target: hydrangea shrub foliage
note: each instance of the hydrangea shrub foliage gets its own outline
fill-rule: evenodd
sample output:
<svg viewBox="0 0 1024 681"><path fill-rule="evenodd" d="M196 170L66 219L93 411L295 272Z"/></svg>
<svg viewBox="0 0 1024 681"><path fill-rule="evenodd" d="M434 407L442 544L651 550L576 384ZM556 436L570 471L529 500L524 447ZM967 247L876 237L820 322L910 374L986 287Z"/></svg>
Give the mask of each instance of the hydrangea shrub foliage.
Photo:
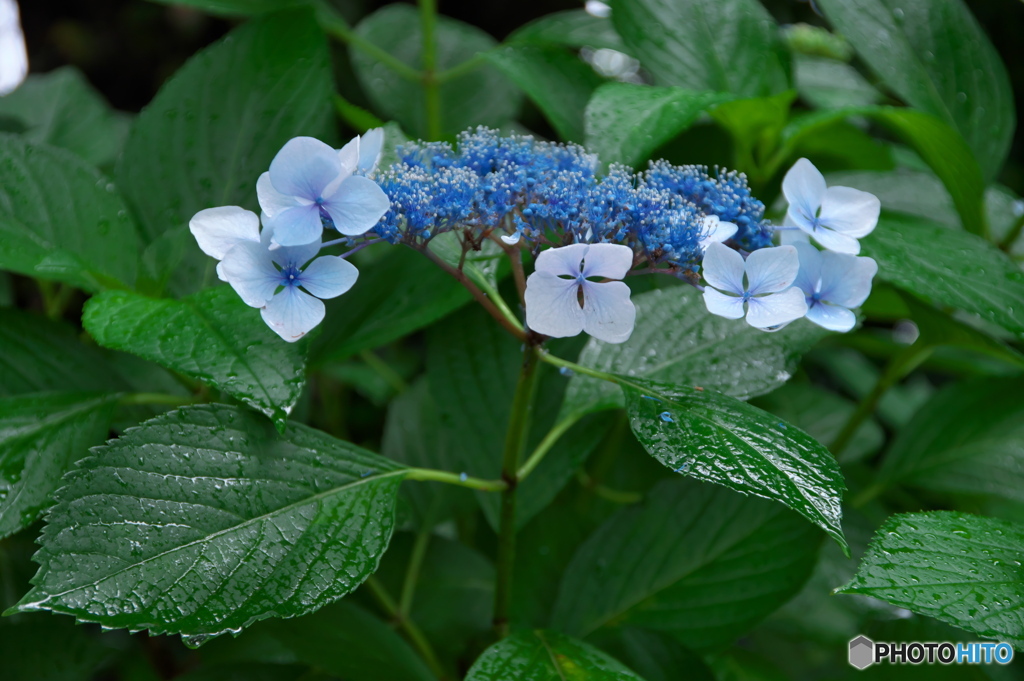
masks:
<svg viewBox="0 0 1024 681"><path fill-rule="evenodd" d="M352 24L330 2L179 0L175 11L237 17L229 33L188 60L137 116L115 113L74 69L24 76L17 7L0 1L0 38L15 48L1 65L0 216L0 577L0 649L19 678L174 678L398 680L845 678L847 641L862 633L888 640L996 639L1021 647L1024 537L1024 276L1018 263L1024 201L996 182L1016 123L1006 68L961 0L818 0L822 26L780 26L756 0L626 0L549 14L512 31L501 44L476 27L437 13L434 0L386 6ZM31 658L32 638L49 641L53 660Z"/></svg>

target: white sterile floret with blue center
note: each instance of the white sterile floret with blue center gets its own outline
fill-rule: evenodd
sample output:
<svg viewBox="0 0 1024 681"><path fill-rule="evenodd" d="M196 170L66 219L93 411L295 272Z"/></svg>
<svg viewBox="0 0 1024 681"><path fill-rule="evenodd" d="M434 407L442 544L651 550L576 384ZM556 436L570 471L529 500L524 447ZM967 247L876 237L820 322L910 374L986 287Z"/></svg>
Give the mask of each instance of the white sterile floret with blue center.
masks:
<svg viewBox="0 0 1024 681"><path fill-rule="evenodd" d="M799 272L799 261L796 249L792 246L782 246L757 250L749 255L745 261L739 253L719 243L711 243L707 247L702 267L703 276L708 285L703 294L707 308L711 313L731 319L744 318L751 326L764 330L781 326L801 317L807 312L807 304L801 290L792 286Z"/></svg>
<svg viewBox="0 0 1024 681"><path fill-rule="evenodd" d="M800 158L787 173L782 184L782 190L789 204L783 227L796 228L816 241L825 248L840 253L855 255L860 252L859 239L871 233L877 224L880 211L880 202L874 195L853 188L840 186L828 187L824 177L808 159ZM783 243L792 242L790 235L783 231Z"/></svg>
<svg viewBox="0 0 1024 681"><path fill-rule="evenodd" d="M273 244L281 246L299 246L319 241L324 227L332 228L347 236L362 235L375 226L390 206L389 199L377 184L358 173L372 171L380 154L381 136L366 134L364 145L358 137L339 151L320 141L309 137L296 137L285 144L272 161L269 171L261 175L257 183L258 200L265 215L265 225L273 230Z"/></svg>
<svg viewBox="0 0 1024 681"><path fill-rule="evenodd" d="M590 279L595 278L618 280L623 278L632 267L634 255L632 249L622 245L602 244L577 244L545 250L537 256L534 273L529 276L525 292L526 320L528 327L538 333L553 337L570 337L584 331L595 338L610 343L622 343L630 337L635 323L636 311L630 299L630 288L620 281L597 282Z"/></svg>
<svg viewBox="0 0 1024 681"><path fill-rule="evenodd" d="M856 324L856 317L851 309L860 306L870 295L872 280L878 269L877 263L871 258L818 250L809 243L793 244L798 252L800 263L799 273L794 283L804 294L808 309L805 317L816 324L831 331L849 332Z"/></svg>

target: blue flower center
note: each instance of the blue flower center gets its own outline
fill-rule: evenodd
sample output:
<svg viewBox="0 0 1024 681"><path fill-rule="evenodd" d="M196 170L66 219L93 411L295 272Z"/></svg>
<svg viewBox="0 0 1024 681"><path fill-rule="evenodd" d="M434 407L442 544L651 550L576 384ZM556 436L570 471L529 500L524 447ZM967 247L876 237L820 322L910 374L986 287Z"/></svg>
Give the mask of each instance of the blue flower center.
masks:
<svg viewBox="0 0 1024 681"><path fill-rule="evenodd" d="M283 268L280 271L281 278L280 285L285 286L297 286L301 285L301 271L297 265L290 265Z"/></svg>

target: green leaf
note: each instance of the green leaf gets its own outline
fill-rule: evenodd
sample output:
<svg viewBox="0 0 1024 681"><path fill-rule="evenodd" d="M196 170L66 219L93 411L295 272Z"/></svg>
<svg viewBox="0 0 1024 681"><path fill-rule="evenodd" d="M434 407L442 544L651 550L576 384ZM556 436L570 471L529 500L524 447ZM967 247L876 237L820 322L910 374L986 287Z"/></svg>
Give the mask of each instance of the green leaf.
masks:
<svg viewBox="0 0 1024 681"><path fill-rule="evenodd" d="M986 185L980 169L963 139L950 127L934 116L914 110L890 107L857 107L810 113L793 119L783 132L784 145L775 158L777 164L790 158L801 141L821 128L850 117L861 116L870 118L893 132L909 144L941 179L954 203L966 230L983 236L986 232L983 198Z"/></svg>
<svg viewBox="0 0 1024 681"><path fill-rule="evenodd" d="M786 89L788 76L777 34L778 29L771 16L757 0L693 0L684 4L668 0L612 0L612 21L633 55L638 57L659 85L679 86L695 90L721 91L743 96L760 96Z"/></svg>
<svg viewBox="0 0 1024 681"><path fill-rule="evenodd" d="M26 141L35 144L45 144L66 149L75 153L88 163L97 166L112 164L120 151L128 128L128 116L113 111L102 97L74 67L62 67L44 74L32 74L16 90L0 99L0 116L10 116L23 122L27 128L23 135Z"/></svg>
<svg viewBox="0 0 1024 681"><path fill-rule="evenodd" d="M727 645L793 596L811 574L819 547L814 529L781 506L689 480L667 480L657 484L643 504L619 510L580 547L564 575L551 624L573 635L585 635L601 627L637 626L668 632L691 648L702 650Z"/></svg>
<svg viewBox="0 0 1024 681"><path fill-rule="evenodd" d="M621 373L673 383L698 385L743 399L769 392L790 378L801 356L827 334L818 327L803 323L793 324L776 333L766 334L742 323L708 314L700 294L687 286L638 294L632 298L637 310L637 324L629 340L621 344L609 344L590 339L577 361L583 365L607 373ZM562 409L563 414L594 411L622 406L621 396L613 384L585 376L573 376Z"/></svg>
<svg viewBox="0 0 1024 681"><path fill-rule="evenodd" d="M529 96L545 115L562 140L582 143L584 139L584 110L593 92L605 80L576 55L557 45L524 45L507 45L487 54L488 61L494 65Z"/></svg>
<svg viewBox="0 0 1024 681"><path fill-rule="evenodd" d="M994 497L1024 503L1024 402L1021 398L1024 381L1015 378L980 378L952 384L943 389L921 408L893 442L878 476L885 485L897 482L933 491Z"/></svg>
<svg viewBox="0 0 1024 681"><path fill-rule="evenodd" d="M874 258L879 264L879 277L936 305L952 307L976 314L1018 336L1024 336L1024 277L1014 262L988 242L972 234L939 226L915 217L883 213L875 231L863 240L863 254Z"/></svg>
<svg viewBox="0 0 1024 681"><path fill-rule="evenodd" d="M506 681L514 677L517 681L563 681L567 679L594 681L643 681L640 677L619 662L586 643L554 631L537 629L517 632L498 642L483 652L467 673L466 681Z"/></svg>
<svg viewBox="0 0 1024 681"><path fill-rule="evenodd" d="M237 205L258 211L254 185L281 147L292 137L306 135L331 141L331 97L334 91L325 38L309 11L298 11L257 18L232 31L228 36L190 59L162 88L133 126L117 171L117 181L139 217L144 245L154 245L159 263L150 276L159 290L170 276L169 289L182 296L216 281L213 261L201 252L188 232L187 223L197 211L214 206ZM168 249L168 238L176 245Z"/></svg>
<svg viewBox="0 0 1024 681"><path fill-rule="evenodd" d="M506 44L527 43L564 45L568 47L588 47L598 49L610 49L626 53L626 48L609 19L594 16L581 9L576 9L550 13L530 22L513 32L506 40Z"/></svg>
<svg viewBox="0 0 1024 681"><path fill-rule="evenodd" d="M789 383L765 396L757 398L752 402L755 406L778 416L786 422L791 423L805 431L819 442L832 443L856 408L855 403L835 393L812 384ZM858 461L879 450L885 441L885 435L878 423L869 418L858 428L846 449L842 453L840 460L844 463Z"/></svg>
<svg viewBox="0 0 1024 681"><path fill-rule="evenodd" d="M421 253L400 246L390 248L389 252L371 265L361 269L359 278L348 294L326 302L326 315L319 332L311 342L311 364L317 366L329 361L341 360L365 350L384 345L429 325L471 301L470 293L452 277Z"/></svg>
<svg viewBox="0 0 1024 681"><path fill-rule="evenodd" d="M736 145L740 158L746 159L747 163L755 167L763 163L778 146L781 134L789 117L789 113L797 94L793 89L772 96L737 100L724 103L710 113L713 119L730 133Z"/></svg>
<svg viewBox="0 0 1024 681"><path fill-rule="evenodd" d="M103 670L118 652L110 640L62 618L31 619L14 622L8 620L0 624L0 659L4 660L4 681L79 681L104 677Z"/></svg>
<svg viewBox="0 0 1024 681"><path fill-rule="evenodd" d="M58 488L61 478L74 462L84 457L90 447L104 443L108 434L117 395L97 393L36 393L0 399L0 539L31 525L50 504L50 496Z"/></svg>
<svg viewBox="0 0 1024 681"><path fill-rule="evenodd" d="M825 174L829 186L837 185L851 187L874 194L886 211L912 214L952 228L961 228L962 224L951 197L940 179L930 172L905 168L898 168L889 172L867 171L842 171Z"/></svg>
<svg viewBox="0 0 1024 681"><path fill-rule="evenodd" d="M32 589L15 608L20 612L49 610L108 627L182 634L193 644L271 616L290 617L309 613L349 593L374 571L393 530L394 504L404 469L384 458L302 426L291 426L280 436L267 421L251 412L215 404L183 409L152 419L98 450L65 478L34 559L41 565Z"/></svg>
<svg viewBox="0 0 1024 681"><path fill-rule="evenodd" d="M442 135L454 135L471 126L480 125L499 127L508 123L518 112L521 96L518 90L494 67L485 64L462 75L442 83L439 88ZM369 99L381 113L396 120L413 136L424 137L428 136L424 89L421 83L408 80L390 70L363 51L353 47L350 52L354 69ZM421 69L422 36L419 13L414 7L401 4L384 6L362 21L356 28L356 33L363 39L382 49L414 69ZM436 68L440 72L453 68L481 53L493 49L497 44L490 35L471 25L443 16L438 16L435 37L437 48Z"/></svg>
<svg viewBox="0 0 1024 681"><path fill-rule="evenodd" d="M839 593L874 596L899 607L946 622L983 636L1009 642L1019 649L1024 648L1024 626L1019 615L1021 594L1024 589L1020 566L1024 545L1024 527L995 519L947 511L892 515L878 531L858 569L857 575L847 584L837 589Z"/></svg>
<svg viewBox="0 0 1024 681"><path fill-rule="evenodd" d="M134 286L139 253L135 229L114 186L96 170L70 151L27 143L15 135L0 134L0 232L0 267L30 276L61 281L91 291Z"/></svg>
<svg viewBox="0 0 1024 681"><path fill-rule="evenodd" d="M1013 95L1005 67L982 29L961 0L822 0L819 5L833 26L850 40L859 55L888 87L912 106L936 116L956 129L966 139L988 182L997 175L1009 150L1015 126Z"/></svg>
<svg viewBox="0 0 1024 681"><path fill-rule="evenodd" d="M640 442L654 458L673 471L785 504L824 530L848 551L841 527L841 497L846 485L837 463L826 448L804 432L755 407L722 394L705 389L676 386L623 377L621 386L626 398L626 408L632 430Z"/></svg>
<svg viewBox="0 0 1024 681"><path fill-rule="evenodd" d="M875 105L882 99L882 95L851 65L834 59L796 54L794 58L794 77L797 89L802 99L818 109L829 109Z"/></svg>
<svg viewBox="0 0 1024 681"><path fill-rule="evenodd" d="M621 163L635 167L650 157L655 150L688 128L706 110L731 99L731 95L725 93L689 90L677 87L657 87L619 83L609 83L597 89L586 108L585 119L587 148L598 154L603 164Z"/></svg>
<svg viewBox="0 0 1024 681"><path fill-rule="evenodd" d="M437 236L431 239L428 248L436 255L453 267L461 267L464 273L485 292L496 292L497 283L510 271L505 253L502 247L493 241L485 239L476 250L465 246L465 257L463 257L464 245L458 232L450 231Z"/></svg>
<svg viewBox="0 0 1024 681"><path fill-rule="evenodd" d="M669 634L653 630L627 627L616 631L612 637L602 637L600 644L601 648L643 675L644 681L678 681L682 679L689 681L715 681L715 675L700 656L683 645L674 637Z"/></svg>
<svg viewBox="0 0 1024 681"><path fill-rule="evenodd" d="M93 298L87 303L83 316L83 325L100 345L134 354L218 388L268 415L282 428L304 385L304 351L302 343L286 343L269 330L256 310L245 305L230 287L220 285L181 300L160 300L124 292L112 292Z"/></svg>

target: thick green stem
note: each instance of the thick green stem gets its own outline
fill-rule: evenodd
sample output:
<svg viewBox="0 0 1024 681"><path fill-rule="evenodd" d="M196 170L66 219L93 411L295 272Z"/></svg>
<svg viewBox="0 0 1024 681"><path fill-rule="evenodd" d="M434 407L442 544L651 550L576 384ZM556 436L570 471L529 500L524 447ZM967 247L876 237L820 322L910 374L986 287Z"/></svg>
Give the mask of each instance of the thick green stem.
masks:
<svg viewBox="0 0 1024 681"><path fill-rule="evenodd" d="M325 32L339 40L349 44L367 54L386 66L401 77L413 81L422 81L422 75L419 71L409 66L381 48L358 35L336 9L323 0L319 0L315 5L319 21Z"/></svg>
<svg viewBox="0 0 1024 681"><path fill-rule="evenodd" d="M442 129L441 122L440 88L437 78L437 54L436 33L437 15L436 0L420 0L419 4L420 10L422 45L421 62L428 136L432 141L440 138Z"/></svg>
<svg viewBox="0 0 1024 681"><path fill-rule="evenodd" d="M365 583L377 601L385 611L406 634L410 641L417 650L428 666L438 679L445 680L449 678L439 660L430 643L419 627L409 618L401 613L396 603L383 585L375 576L371 575Z"/></svg>
<svg viewBox="0 0 1024 681"><path fill-rule="evenodd" d="M536 384L538 355L533 346L528 344L524 349L520 373L514 397L506 434L502 465L502 477L508 487L502 494L496 567L497 571L494 612L494 626L498 636L503 638L508 632L509 608L511 601L516 535L515 518L519 460L523 450L529 427Z"/></svg>

